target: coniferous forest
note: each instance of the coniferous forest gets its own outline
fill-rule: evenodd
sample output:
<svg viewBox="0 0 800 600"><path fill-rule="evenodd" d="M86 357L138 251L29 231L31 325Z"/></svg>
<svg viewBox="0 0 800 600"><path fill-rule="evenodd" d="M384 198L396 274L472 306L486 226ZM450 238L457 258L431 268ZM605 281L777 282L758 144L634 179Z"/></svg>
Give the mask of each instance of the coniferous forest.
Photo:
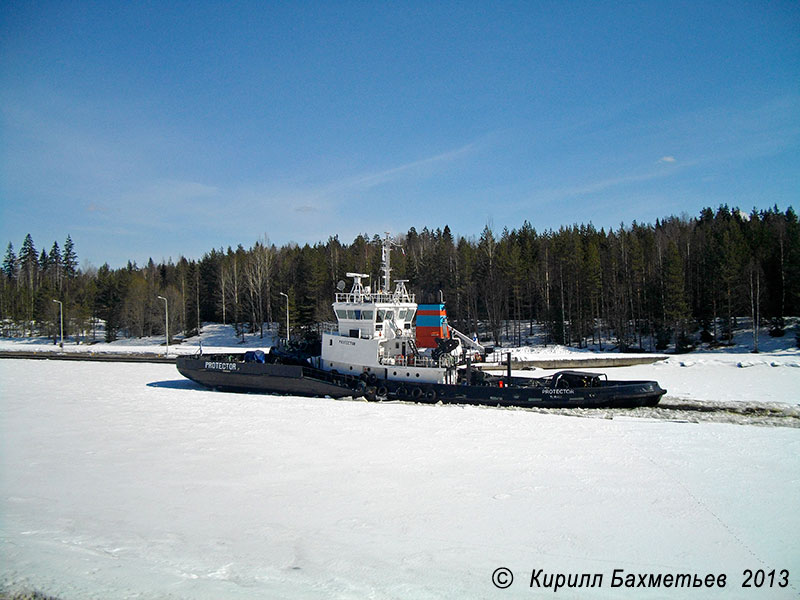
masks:
<svg viewBox="0 0 800 600"><path fill-rule="evenodd" d="M455 236L448 227L395 233L403 248L392 255L392 279L406 279L418 302L437 302L444 297L450 322L459 329L495 341L523 342L535 327L546 330L548 342L579 346L596 344L643 350L686 350L699 342L727 344L737 318L745 317L770 328L771 335L782 335L786 315L800 315L800 225L793 209L744 212L723 206L715 210L706 207L697 217L672 217L645 225L635 223L612 230L597 229L590 224L540 231L527 221L518 229L494 231L488 226L476 237ZM79 268L77 249L68 235L62 249L56 241L49 249L38 250L28 234L17 251L9 242L3 261L0 306L3 337L58 336L59 302L63 302L65 334L89 342L96 338L95 323L104 320L104 341L164 334L164 296L169 304L170 335L194 336L205 320L233 325L238 333L263 333L271 322L284 333L285 298L280 293L288 294L292 335L313 329L320 322L335 320L330 306L336 286L350 272L369 273L376 284L380 273L380 234L362 234L349 243L335 236L313 245L273 245L265 238L248 247L212 249L198 260L181 257L178 262L135 264L113 269L108 266Z"/></svg>

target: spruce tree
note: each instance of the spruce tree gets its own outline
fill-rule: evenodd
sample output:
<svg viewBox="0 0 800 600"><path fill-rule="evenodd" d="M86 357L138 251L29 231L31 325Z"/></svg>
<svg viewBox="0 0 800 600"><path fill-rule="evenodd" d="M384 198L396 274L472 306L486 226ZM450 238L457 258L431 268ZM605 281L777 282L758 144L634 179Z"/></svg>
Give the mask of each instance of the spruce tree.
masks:
<svg viewBox="0 0 800 600"><path fill-rule="evenodd" d="M600 300L602 292L602 271L599 247L594 235L586 245L585 249L584 272L583 280L587 287L586 293L583 295L588 299L589 305L589 312L587 316L591 332L593 343L599 335L596 329L596 325L599 321L600 313ZM599 340L602 348L602 339Z"/></svg>
<svg viewBox="0 0 800 600"><path fill-rule="evenodd" d="M74 250L74 244L69 234L65 242L62 260L63 270L65 278L70 279L76 276L77 272L77 256Z"/></svg>
<svg viewBox="0 0 800 600"><path fill-rule="evenodd" d="M40 254L39 259L39 268L43 274L47 274L50 266L50 261L48 255L43 248Z"/></svg>
<svg viewBox="0 0 800 600"><path fill-rule="evenodd" d="M35 293L38 286L39 267L38 256L31 235L27 234L23 242L20 254L20 260L21 278L23 285L23 305L25 308L25 319L30 329L30 334L33 333L34 310L35 304Z"/></svg>
<svg viewBox="0 0 800 600"><path fill-rule="evenodd" d="M54 242L49 254L49 266L51 269L50 275L53 282L59 290L61 289L62 275L62 255L58 243Z"/></svg>
<svg viewBox="0 0 800 600"><path fill-rule="evenodd" d="M683 263L675 242L670 240L665 253L663 266L664 272L663 276L664 286L664 313L668 326L674 326L676 346L679 339L679 334L685 334L685 321L689 315L688 305L686 299Z"/></svg>
<svg viewBox="0 0 800 600"><path fill-rule="evenodd" d="M20 264L22 273L29 290L33 290L38 274L38 256L31 235L27 234L23 242L20 254Z"/></svg>
<svg viewBox="0 0 800 600"><path fill-rule="evenodd" d="M8 280L12 280L17 277L18 269L18 261L14 251L13 244L9 242L2 266L2 271Z"/></svg>

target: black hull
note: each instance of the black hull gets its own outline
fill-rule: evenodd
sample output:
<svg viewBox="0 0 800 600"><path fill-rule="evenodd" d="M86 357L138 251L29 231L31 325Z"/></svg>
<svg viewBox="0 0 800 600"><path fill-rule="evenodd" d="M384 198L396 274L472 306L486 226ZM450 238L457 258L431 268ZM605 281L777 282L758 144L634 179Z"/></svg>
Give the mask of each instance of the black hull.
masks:
<svg viewBox="0 0 800 600"><path fill-rule="evenodd" d="M328 396L335 398L353 396L358 380L353 378L349 385L341 381L335 381L331 375L323 371L306 366L276 363L268 364L225 361L215 356L209 357L178 357L177 368L182 375L206 387L223 391L264 393L281 395Z"/></svg>
<svg viewBox="0 0 800 600"><path fill-rule="evenodd" d="M435 384L409 385L402 381L380 380L370 382L351 376L334 374L308 366L292 364L239 362L236 356L212 356L178 357L176 366L182 375L206 387L226 391L319 397L365 397L370 400L401 400L433 403L437 402L497 406L549 408L590 408L655 406L666 392L654 381L603 381L592 387L551 387L544 385L530 385L530 380L512 378L511 385L500 387L496 385L457 385Z"/></svg>
<svg viewBox="0 0 800 600"><path fill-rule="evenodd" d="M454 386L438 385L432 386L436 394L434 401L463 404L516 407L557 408L628 408L657 405L665 391L655 382L640 381L642 382L608 382L608 386L597 388L560 388L555 390L551 388L499 388L488 386Z"/></svg>

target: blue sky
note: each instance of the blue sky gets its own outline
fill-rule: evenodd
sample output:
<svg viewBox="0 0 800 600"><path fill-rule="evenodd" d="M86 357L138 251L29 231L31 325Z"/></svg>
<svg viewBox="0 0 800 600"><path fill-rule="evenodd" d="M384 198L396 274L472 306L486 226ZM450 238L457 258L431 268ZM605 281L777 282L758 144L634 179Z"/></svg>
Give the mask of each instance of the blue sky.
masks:
<svg viewBox="0 0 800 600"><path fill-rule="evenodd" d="M529 221L539 230L588 221L605 228L672 215L697 215L703 206L796 207L800 186L800 5L796 2L223 2L3 2L0 8L0 241L18 248L28 232L41 250L72 235L80 260L121 266L130 260L197 258L212 248L252 244L264 235L276 244L324 241L332 234L350 242L356 234L449 226L457 235L478 235L487 223L497 231Z"/></svg>

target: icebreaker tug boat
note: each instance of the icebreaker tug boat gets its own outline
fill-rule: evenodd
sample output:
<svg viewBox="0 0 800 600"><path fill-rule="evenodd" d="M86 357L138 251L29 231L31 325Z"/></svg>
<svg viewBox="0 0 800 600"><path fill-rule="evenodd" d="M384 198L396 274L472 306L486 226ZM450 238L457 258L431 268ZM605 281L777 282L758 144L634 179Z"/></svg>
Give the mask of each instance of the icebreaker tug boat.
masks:
<svg viewBox="0 0 800 600"><path fill-rule="evenodd" d="M418 343L414 321L418 308L414 295L409 293L406 287L407 280L395 280L395 290L391 289L390 266L391 240L388 233L382 247L382 285L374 292L362 282L369 275L358 273L346 273L353 280L352 289L343 293L344 283L340 282L333 308L338 324L333 331L324 332L322 336L320 368L331 373L355 375L373 386L379 381L394 381L407 382L412 388L410 394L420 396L423 384L453 384L457 383L456 355L461 345L457 338L446 338L445 329L439 331L442 335L437 344L423 348Z"/></svg>
<svg viewBox="0 0 800 600"><path fill-rule="evenodd" d="M182 356L177 359L178 370L187 378L214 389L309 396L364 397L369 400L405 400L510 406L562 408L577 407L630 407L657 404L665 391L654 381L608 381L604 375L577 371L564 371L542 378L512 377L509 353L505 376L491 375L473 367L473 359L486 357L487 349L448 324L444 304L419 305L406 287L407 280L391 281L391 251L394 244L388 232L382 243L382 280L374 292L365 282L370 275L359 273L347 273L353 281L349 293L343 280L339 282L332 307L338 322L322 334L320 347L279 346L266 353L260 351L229 354Z"/></svg>

